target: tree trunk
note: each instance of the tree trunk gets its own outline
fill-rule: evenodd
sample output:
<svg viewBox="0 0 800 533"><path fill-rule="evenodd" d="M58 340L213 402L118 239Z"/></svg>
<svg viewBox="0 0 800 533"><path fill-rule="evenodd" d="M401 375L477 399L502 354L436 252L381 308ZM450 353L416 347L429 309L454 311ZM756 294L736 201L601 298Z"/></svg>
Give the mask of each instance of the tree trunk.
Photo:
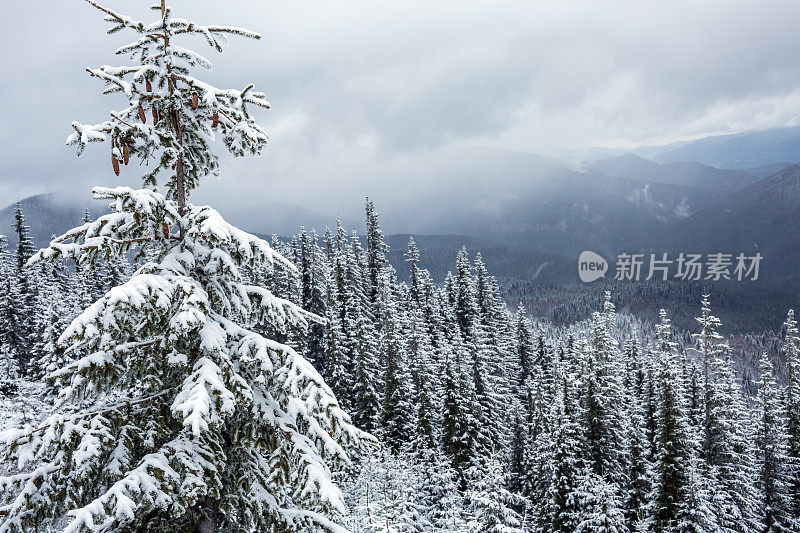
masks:
<svg viewBox="0 0 800 533"><path fill-rule="evenodd" d="M201 509L203 516L194 529L194 533L217 533L217 523L219 508L219 500L215 499L211 496L207 496L201 505Z"/></svg>

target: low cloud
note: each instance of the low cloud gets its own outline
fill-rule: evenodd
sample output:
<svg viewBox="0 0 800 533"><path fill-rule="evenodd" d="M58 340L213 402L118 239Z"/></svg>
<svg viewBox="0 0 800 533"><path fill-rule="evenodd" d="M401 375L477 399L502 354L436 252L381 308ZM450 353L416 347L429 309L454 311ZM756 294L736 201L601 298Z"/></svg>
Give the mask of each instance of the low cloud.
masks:
<svg viewBox="0 0 800 533"><path fill-rule="evenodd" d="M476 144L521 151L555 153L555 147L624 146L694 137L709 133L780 127L798 120L800 56L795 24L800 16L800 3L772 0L630 2L625 0L560 2L461 2L315 1L272 3L241 1L220 6L219 2L173 0L176 12L200 22L243 25L263 33L262 41L231 40L223 57L208 52L216 67L209 81L230 87L253 81L270 96L274 108L262 116L273 142L260 160L224 161L225 185L211 183L197 199L222 201L230 206L258 195L349 215L359 209L364 194L388 196L424 186L432 173L406 174L449 147ZM87 122L104 119L108 110L125 104L116 97L99 96L99 84L85 76L84 66L123 62L112 54L124 37L105 35L103 18L86 3L57 1L46 10L29 2L6 6L0 43L5 51L0 93L6 105L0 119L0 195L9 200L41 191L85 191L92 183L136 182L136 174L129 169L121 179L113 179L102 147L78 160L63 144L72 120ZM108 5L121 10L138 7L116 0ZM202 49L202 41L188 43ZM150 16L142 10L132 16Z"/></svg>

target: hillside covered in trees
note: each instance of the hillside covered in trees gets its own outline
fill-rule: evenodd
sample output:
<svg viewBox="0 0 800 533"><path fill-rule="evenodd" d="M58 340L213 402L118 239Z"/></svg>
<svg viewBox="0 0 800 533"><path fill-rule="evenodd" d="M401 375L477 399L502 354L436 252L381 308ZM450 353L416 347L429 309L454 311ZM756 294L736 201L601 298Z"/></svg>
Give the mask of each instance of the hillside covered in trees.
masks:
<svg viewBox="0 0 800 533"><path fill-rule="evenodd" d="M363 448L337 477L348 509L338 519L351 531L498 531L617 531L783 531L796 526L800 507L800 476L796 467L800 450L800 379L797 375L800 340L791 311L779 336L723 338L724 326L713 316L708 299L698 302L695 331L673 331L666 311L654 323L616 312L610 294L596 302L598 310L589 320L558 328L548 321L531 320L524 307L509 309L481 259L462 252L444 284L434 284L420 260L412 237L405 252L411 277L401 282L386 259L387 249L373 204L366 202L366 240L338 225L321 235L303 229L290 240L273 239L272 247L299 267L297 272L277 267L246 269L248 283L266 287L277 297L293 301L327 321L282 332L265 324L255 329L306 354L357 427L376 436L381 445ZM79 267L19 268L33 252L24 218L19 212L20 246L1 255L5 282L1 300L5 417L19 422L31 403L22 403L17 383L43 379L36 406L57 392L59 368L72 364L73 356L58 347L57 339L83 307L143 268L149 253L134 261L99 262L92 271ZM25 418L37 420L46 414L26 412Z"/></svg>

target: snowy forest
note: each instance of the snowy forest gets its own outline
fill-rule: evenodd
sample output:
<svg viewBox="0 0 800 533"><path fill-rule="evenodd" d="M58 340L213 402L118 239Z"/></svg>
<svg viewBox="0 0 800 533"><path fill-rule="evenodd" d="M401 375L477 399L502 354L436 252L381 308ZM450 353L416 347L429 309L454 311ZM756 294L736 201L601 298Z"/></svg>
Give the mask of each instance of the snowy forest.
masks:
<svg viewBox="0 0 800 533"><path fill-rule="evenodd" d="M89 212L73 228L37 251L20 202L16 205L14 247L0 240L0 532L48 531L345 532L607 532L784 532L800 530L800 335L793 310L787 309L782 329L753 343L732 342L707 295L685 304L697 318L689 331L673 327L668 309L653 322L616 309L614 293L606 292L589 318L562 325L532 316L523 304L513 305L482 259L463 248L442 284L429 275L412 236L404 253L408 277L391 267L377 206L366 198L364 235L340 224L267 240L232 226L212 207L192 204L189 197L205 177L224 174L212 145L220 136L225 151L235 156L259 155L268 138L254 118L254 108L270 109L266 96L252 87L220 90L194 76L212 66L207 58L176 43L192 33L220 52L227 36L260 38L241 28L197 24L175 16L163 1L154 8L155 22L139 21L88 0L116 31L134 32L137 39L116 51L133 63L86 70L127 105L96 125L74 122L67 143L81 154L89 143L107 143L114 175L138 160L147 165L142 187L94 187L94 197L109 204L108 212L94 219Z"/></svg>

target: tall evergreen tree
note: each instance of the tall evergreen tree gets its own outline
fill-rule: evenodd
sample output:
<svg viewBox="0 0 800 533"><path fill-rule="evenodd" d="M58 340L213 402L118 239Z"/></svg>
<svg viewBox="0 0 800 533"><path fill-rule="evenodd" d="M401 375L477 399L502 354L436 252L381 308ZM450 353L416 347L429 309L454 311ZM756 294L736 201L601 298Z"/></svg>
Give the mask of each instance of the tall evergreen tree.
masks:
<svg viewBox="0 0 800 533"><path fill-rule="evenodd" d="M487 463L480 468L484 473L469 492L468 497L472 505L473 516L468 525L470 531L477 533L525 533L521 526L521 517L515 508L521 506L524 502L522 498L506 489L506 476L502 470L502 465L492 453L483 460Z"/></svg>
<svg viewBox="0 0 800 533"><path fill-rule="evenodd" d="M26 224L20 201L17 201L14 210L14 230L18 241L14 255L14 279L11 292L11 312L14 316L11 322L13 330L8 338L10 346L17 357L20 370L27 374L30 370L29 366L34 357L33 346L35 339L35 312L37 292L36 281L36 272L32 269L26 269L26 263L36 250L30 235L30 228Z"/></svg>
<svg viewBox="0 0 800 533"><path fill-rule="evenodd" d="M629 407L630 419L628 430L629 467L627 474L627 484L624 505L627 526L630 531L636 531L638 527L647 520L647 509L652 488L652 466L648 458L648 442L644 420L644 411L639 395L633 394L630 398L631 403Z"/></svg>
<svg viewBox="0 0 800 533"><path fill-rule="evenodd" d="M341 399L342 406L348 411L351 407L351 399L350 394L353 389L352 363L346 334L343 330L342 318L339 309L344 307L345 302L341 302L335 281L330 275L327 282L326 327L325 331L326 337L326 364L324 369L326 381L336 396Z"/></svg>
<svg viewBox="0 0 800 533"><path fill-rule="evenodd" d="M539 523L546 524L555 533L573 532L581 522L581 503L578 497L578 478L585 468L580 456L583 445L579 426L576 420L577 407L571 398L570 388L567 374L558 379L561 384L556 392L552 408L552 427L548 436L550 451L549 456L551 479L546 497L541 500L546 505L539 513L542 517Z"/></svg>
<svg viewBox="0 0 800 533"><path fill-rule="evenodd" d="M654 494L650 529L654 531L679 531L679 526L685 518L690 506L691 465L693 449L692 439L688 423L683 389L676 361L675 344L671 338L671 324L662 308L656 328L658 368L657 382L658 408L656 419L655 436L656 452L654 463Z"/></svg>
<svg viewBox="0 0 800 533"><path fill-rule="evenodd" d="M518 391L523 391L525 384L532 374L533 364L533 347L531 341L531 335L529 323L526 317L526 308L520 303L517 308L514 318L514 350L518 367L517 388Z"/></svg>
<svg viewBox="0 0 800 533"><path fill-rule="evenodd" d="M610 484L601 477L591 473L580 477L580 486L577 498L580 503L580 521L575 529L575 533L622 533L627 530L621 502L617 489L614 485Z"/></svg>
<svg viewBox="0 0 800 533"><path fill-rule="evenodd" d="M780 404L781 392L774 376L772 364L765 352L759 360L760 379L757 399L756 424L756 485L760 493L759 512L759 530L767 533L789 531L789 513L790 503L789 499L788 474L789 459L787 455L787 439L784 414Z"/></svg>
<svg viewBox="0 0 800 533"><path fill-rule="evenodd" d="M13 308L13 299L14 291L11 259L7 249L7 241L5 235L0 235L0 385L7 395L15 387L14 383L20 373L19 362L12 339L16 329L16 315Z"/></svg>
<svg viewBox="0 0 800 533"><path fill-rule="evenodd" d="M472 457L471 453L472 449L471 433L472 423L469 411L469 395L465 393L459 351L461 347L460 342L445 351L445 359L443 385L442 439L444 451L451 460L462 481L462 487L467 486L463 476L465 469L469 467Z"/></svg>
<svg viewBox="0 0 800 533"><path fill-rule="evenodd" d="M386 266L386 254L388 248L384 241L384 237L379 222L379 216L375 209L372 199L367 197L365 202L366 222L367 262L366 266L367 270L367 289L365 292L369 302L374 305L378 303L380 286L382 282L383 271Z"/></svg>
<svg viewBox="0 0 800 533"><path fill-rule="evenodd" d="M354 367L353 396L353 419L357 426L366 431L373 432L378 428L381 410L381 384L379 378L381 371L377 355L377 335L371 321L363 311L356 313L354 325L354 335L351 339L351 357ZM352 298L348 303L349 306L358 306Z"/></svg>
<svg viewBox="0 0 800 533"><path fill-rule="evenodd" d="M627 415L623 400L622 379L624 371L616 341L611 334L616 319L616 315L610 292L606 292L603 312L593 314L592 336L587 353L583 395L583 413L587 456L593 473L607 481L623 498L627 477Z"/></svg>
<svg viewBox="0 0 800 533"><path fill-rule="evenodd" d="M437 400L440 396L439 379L434 368L434 353L422 312L412 301L409 316L406 351L411 360L416 378L415 391L416 418L413 442L413 448L420 453L437 450L439 441L439 430L440 424L438 414L439 409Z"/></svg>
<svg viewBox="0 0 800 533"><path fill-rule="evenodd" d="M226 223L213 208L189 205L186 198L204 176L218 172L218 158L208 147L215 129L234 156L259 153L268 139L248 110L247 105L269 106L263 94L252 90L220 90L193 77L196 67L211 67L204 57L176 44L185 35L201 36L218 51L228 34L258 37L249 31L221 26L202 26L174 16L162 0L156 21L148 24L97 5L114 31L131 30L137 39L117 52L134 60L131 66L90 69L91 75L106 82L106 92L124 94L128 106L98 125L75 123L68 141L82 151L89 142L111 141L112 166L116 174L132 154L152 163L143 189L95 187L95 198L110 202L112 212L63 235L30 259L30 265L67 255L87 267L102 256L122 257L138 244L150 259L128 282L112 289L71 323L61 339L78 360L56 372L63 388L59 402L69 410L49 417L38 426L5 433L2 453L26 471L0 479L1 531L20 531L65 525L67 531L104 531L332 530L345 505L330 473L348 463L345 447L372 439L355 428L315 369L289 346L263 337L249 327L268 320L278 327L300 326L320 318L245 281L242 272L270 262L296 272L296 268L264 241ZM168 173L163 195L154 191L160 173ZM153 113L150 124L145 109Z"/></svg>
<svg viewBox="0 0 800 533"><path fill-rule="evenodd" d="M381 414L381 426L383 436L390 449L396 452L410 443L413 432L415 414L412 402L414 397L413 382L411 376L406 349L401 337L402 333L394 298L388 287L390 283L384 282L379 296L383 313L380 332L381 346L385 361L384 391Z"/></svg>
<svg viewBox="0 0 800 533"><path fill-rule="evenodd" d="M796 520L800 520L800 336L794 314L794 310L790 310L783 326L784 335L783 350L786 362L787 372L786 411L788 443L787 452L791 467L789 485L792 517Z"/></svg>
<svg viewBox="0 0 800 533"><path fill-rule="evenodd" d="M425 298L422 275L419 266L420 254L413 237L409 237L409 241L404 259L408 263L410 272L409 279L409 295L411 302L415 303L418 308L423 308L426 303L423 298Z"/></svg>
<svg viewBox="0 0 800 533"><path fill-rule="evenodd" d="M704 293L701 303L701 316L696 318L701 327L701 331L693 335L696 345L694 349L700 356L703 366L703 388L704 392L703 427L703 453L708 463L712 465L716 464L717 460L715 447L717 443L713 441L715 421L711 419L716 400L713 396L712 380L713 380L712 370L716 360L726 348L719 330L721 323L715 316L711 315L709 295Z"/></svg>
<svg viewBox="0 0 800 533"><path fill-rule="evenodd" d="M477 310L474 292L474 285L471 267L468 254L465 247L462 247L457 256L457 276L454 281L455 301L454 305L456 318L463 337L468 339L471 332L474 318L477 314Z"/></svg>

